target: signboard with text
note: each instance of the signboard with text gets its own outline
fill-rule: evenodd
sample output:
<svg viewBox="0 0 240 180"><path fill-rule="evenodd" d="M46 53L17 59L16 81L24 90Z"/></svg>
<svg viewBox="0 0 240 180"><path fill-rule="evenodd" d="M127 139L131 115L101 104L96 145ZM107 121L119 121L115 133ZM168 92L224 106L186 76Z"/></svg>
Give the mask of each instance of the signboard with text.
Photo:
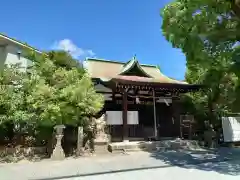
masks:
<svg viewBox="0 0 240 180"><path fill-rule="evenodd" d="M106 114L107 124L110 125L121 125L123 124L122 115L122 111L107 111ZM128 120L127 124L133 125L135 124L139 124L139 122L138 111L128 111L127 114L127 120Z"/></svg>
<svg viewBox="0 0 240 180"><path fill-rule="evenodd" d="M222 120L222 126L223 130L224 142L239 142L240 140L240 117L223 117Z"/></svg>

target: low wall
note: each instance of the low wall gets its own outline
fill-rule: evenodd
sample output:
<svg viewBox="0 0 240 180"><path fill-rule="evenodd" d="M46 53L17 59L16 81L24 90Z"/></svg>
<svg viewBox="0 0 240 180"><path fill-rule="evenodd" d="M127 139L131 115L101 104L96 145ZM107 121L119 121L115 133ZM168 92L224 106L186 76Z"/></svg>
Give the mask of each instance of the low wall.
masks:
<svg viewBox="0 0 240 180"><path fill-rule="evenodd" d="M3 154L10 154L8 155L17 154L32 155L37 154L46 154L47 152L47 148L45 147L0 147L0 153Z"/></svg>

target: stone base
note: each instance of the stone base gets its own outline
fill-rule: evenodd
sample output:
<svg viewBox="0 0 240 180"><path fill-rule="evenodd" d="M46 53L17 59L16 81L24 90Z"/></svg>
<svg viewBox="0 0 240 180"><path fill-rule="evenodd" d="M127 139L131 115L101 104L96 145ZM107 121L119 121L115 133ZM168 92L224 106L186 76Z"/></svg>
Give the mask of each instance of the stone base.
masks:
<svg viewBox="0 0 240 180"><path fill-rule="evenodd" d="M78 148L76 151L76 156L83 156L84 154L84 148L82 147L83 148Z"/></svg>
<svg viewBox="0 0 240 180"><path fill-rule="evenodd" d="M95 145L95 153L98 154L102 154L109 153L108 148L108 146L106 145Z"/></svg>
<svg viewBox="0 0 240 180"><path fill-rule="evenodd" d="M134 142L128 141L129 142L124 141L122 142L118 142L109 144L108 148L110 152L114 153L129 152L135 151L148 150L152 150L156 149L155 146L154 142L137 141L132 141Z"/></svg>
<svg viewBox="0 0 240 180"><path fill-rule="evenodd" d="M54 160L61 160L65 159L65 155L63 149L58 147L56 147L53 151L52 156L51 154L51 159Z"/></svg>
<svg viewBox="0 0 240 180"><path fill-rule="evenodd" d="M57 141L56 145L51 156L51 159L54 160L62 160L66 157L65 156L63 149L61 145L61 140L63 136L64 135L57 135L56 137Z"/></svg>
<svg viewBox="0 0 240 180"><path fill-rule="evenodd" d="M126 142L118 142L109 144L109 148L108 146L110 152L123 152L142 151L149 151L162 150L166 150L171 149L169 150L186 149L201 149L196 141L181 140L177 139L176 140L172 140L154 141L150 141Z"/></svg>
<svg viewBox="0 0 240 180"><path fill-rule="evenodd" d="M94 152L97 154L102 154L109 153L108 148L108 142L94 142Z"/></svg>

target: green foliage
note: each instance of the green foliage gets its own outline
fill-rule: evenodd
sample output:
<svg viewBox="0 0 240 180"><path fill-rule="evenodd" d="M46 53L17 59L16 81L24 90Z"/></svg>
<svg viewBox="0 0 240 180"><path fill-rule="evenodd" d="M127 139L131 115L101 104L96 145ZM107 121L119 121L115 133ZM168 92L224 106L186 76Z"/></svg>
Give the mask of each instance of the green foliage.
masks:
<svg viewBox="0 0 240 180"><path fill-rule="evenodd" d="M205 90L197 93L186 95L183 99L188 106L189 110L200 116L206 120L214 120L219 114L239 111L239 108L235 109L237 102L240 102L240 93L239 82L240 76L239 72L240 62L239 64L240 54L239 42L240 38L240 10L238 0L233 1L219 0L175 0L168 5L162 10L161 15L163 19L162 30L163 34L172 45L177 48L181 48L183 53L186 55L187 65L186 79L189 83L198 84L202 84L205 86Z"/></svg>
<svg viewBox="0 0 240 180"><path fill-rule="evenodd" d="M56 66L63 67L67 69L70 69L74 67L78 69L78 70L82 70L83 72L83 69L81 65L78 60L74 59L73 58L68 52L64 51L49 51L51 52L47 52L48 56L48 58L52 61L53 61Z"/></svg>
<svg viewBox="0 0 240 180"><path fill-rule="evenodd" d="M175 0L163 9L161 14L163 18L162 31L167 40L172 43L173 47L181 48L186 55L187 59L187 63L194 62L201 62L201 64L206 63L207 59L215 57L225 52L231 52L234 50L233 47L240 39L240 21L238 16L232 10L233 6L231 1L221 0L204 0L200 1L182 0Z"/></svg>
<svg viewBox="0 0 240 180"><path fill-rule="evenodd" d="M220 114L233 112L234 102L236 97L236 93L235 91L238 78L236 76L233 72L229 71L223 67L219 66L216 68L215 66L211 66L207 68L198 67L198 69L193 68L189 68L186 74L186 78L188 82L195 84L203 84L205 87L205 89L201 91L187 95L187 97L191 99L191 103L190 108L193 108L192 113L197 114L206 120L214 121Z"/></svg>
<svg viewBox="0 0 240 180"><path fill-rule="evenodd" d="M209 37L216 36L220 34L224 35L226 39L224 40L229 40L231 35L239 30L239 19L237 15L232 12L232 4L230 1L222 0L192 0L176 0L164 8L162 12L163 22L162 28L165 36L171 42L175 45L182 48L186 45L190 45L193 39L203 38L208 40L212 39ZM195 44L190 47L194 48ZM238 39L234 38L233 40L235 41ZM189 46L184 48L190 48ZM230 32L232 33L225 33ZM227 37L225 36L230 35Z"/></svg>
<svg viewBox="0 0 240 180"><path fill-rule="evenodd" d="M69 62L74 61L70 56L63 53L63 58L61 54L56 53L55 59L50 60L49 58L38 56L34 54L28 54L28 58L33 59L34 65L27 71L19 71L19 67L4 67L0 75L0 81L1 85L0 94L0 104L1 108L0 121L2 123L9 121L21 124L23 123L35 127L40 125L51 126L58 124L77 125L85 123L84 121L84 117L93 115L100 111L103 105L103 97L95 92L91 79L83 69L79 65L72 63L69 67ZM62 60L69 57L65 66ZM61 61L61 65L57 63Z"/></svg>
<svg viewBox="0 0 240 180"><path fill-rule="evenodd" d="M50 61L46 59L42 64L32 71L30 78L30 83L27 85L30 86L32 90L28 98L28 102L33 110L37 112L39 117L42 122L46 122L52 124L70 124L75 125L79 124L82 117L92 115L98 112L102 108L103 102L102 96L96 93L90 78L86 73L82 74L75 68L68 70L62 67L58 68Z"/></svg>
<svg viewBox="0 0 240 180"><path fill-rule="evenodd" d="M9 67L5 66L0 73L0 84L1 82L0 91L0 123L7 121L13 121L13 120L17 122L22 121L27 121L28 118L29 120L30 115L24 111L23 104L24 106L24 94L22 90L22 85L24 77L25 79L25 74L21 71L18 70L19 65L14 65Z"/></svg>

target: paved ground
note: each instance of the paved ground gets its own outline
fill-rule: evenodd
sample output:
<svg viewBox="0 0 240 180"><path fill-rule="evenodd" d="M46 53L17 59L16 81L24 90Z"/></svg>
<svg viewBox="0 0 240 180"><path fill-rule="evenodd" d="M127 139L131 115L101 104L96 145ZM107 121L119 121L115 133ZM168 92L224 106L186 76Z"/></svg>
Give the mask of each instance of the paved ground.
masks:
<svg viewBox="0 0 240 180"><path fill-rule="evenodd" d="M176 179L192 180L205 179L214 179L221 180L240 179L240 150L226 149L227 148L214 152L192 151L177 151L157 152L153 153L143 152L133 153L129 155L117 155L87 158L69 159L62 161L44 161L36 163L4 164L0 165L0 180L11 180L15 179L22 180L30 179L35 180L51 180L55 179L74 180L81 180L102 179L106 180L110 179L119 180L138 179L136 180L155 178Z"/></svg>
<svg viewBox="0 0 240 180"><path fill-rule="evenodd" d="M93 176L79 177L65 178L62 180L148 180L152 179L163 180L239 180L239 176L235 176L220 174L216 172L212 172L204 171L193 169L186 169L178 167L168 167L170 168L165 168L153 169L136 171L128 172L124 172L111 174L97 175Z"/></svg>

